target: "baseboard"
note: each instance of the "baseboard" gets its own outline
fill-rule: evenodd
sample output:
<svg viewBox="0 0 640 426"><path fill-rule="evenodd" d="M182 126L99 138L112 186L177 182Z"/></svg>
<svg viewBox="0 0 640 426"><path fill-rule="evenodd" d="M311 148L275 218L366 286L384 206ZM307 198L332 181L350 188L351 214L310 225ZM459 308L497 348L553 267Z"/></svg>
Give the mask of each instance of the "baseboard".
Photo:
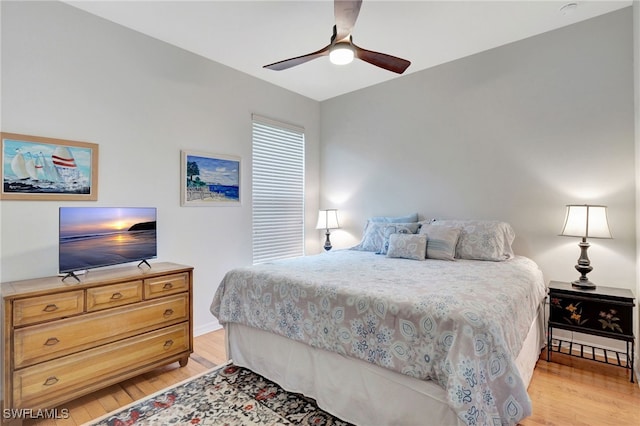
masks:
<svg viewBox="0 0 640 426"><path fill-rule="evenodd" d="M198 336L214 331L220 330L222 327L216 318L214 320L208 323L195 327L193 332L194 336Z"/></svg>

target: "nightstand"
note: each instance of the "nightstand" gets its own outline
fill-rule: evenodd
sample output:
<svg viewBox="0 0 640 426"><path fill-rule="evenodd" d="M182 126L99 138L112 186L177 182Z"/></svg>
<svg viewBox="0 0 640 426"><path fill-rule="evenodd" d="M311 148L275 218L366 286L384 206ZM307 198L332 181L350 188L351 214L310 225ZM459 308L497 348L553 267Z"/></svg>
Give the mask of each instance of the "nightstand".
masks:
<svg viewBox="0 0 640 426"><path fill-rule="evenodd" d="M634 297L630 289L623 289L599 286L595 289L586 290L574 287L569 283L554 281L550 281L548 290L550 305L549 309L548 332L547 361L551 361L551 353L556 352L566 354L622 367L630 370L630 381L634 382L633 368L634 358L633 312L634 302ZM589 345L565 341L561 339L553 338L553 328L561 329L613 339L626 341L626 353Z"/></svg>

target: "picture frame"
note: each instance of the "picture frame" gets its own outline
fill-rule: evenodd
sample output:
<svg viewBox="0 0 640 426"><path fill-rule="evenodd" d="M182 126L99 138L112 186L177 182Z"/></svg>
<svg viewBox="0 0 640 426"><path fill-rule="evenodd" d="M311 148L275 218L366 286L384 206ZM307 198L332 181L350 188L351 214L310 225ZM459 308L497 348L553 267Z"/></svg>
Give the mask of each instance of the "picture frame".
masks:
<svg viewBox="0 0 640 426"><path fill-rule="evenodd" d="M181 206L241 206L241 157L230 155L215 154L199 151L181 150Z"/></svg>
<svg viewBox="0 0 640 426"><path fill-rule="evenodd" d="M1 132L2 150L2 160L0 164L0 174L2 178L1 200L84 201L98 201L98 178L99 144L12 133Z"/></svg>

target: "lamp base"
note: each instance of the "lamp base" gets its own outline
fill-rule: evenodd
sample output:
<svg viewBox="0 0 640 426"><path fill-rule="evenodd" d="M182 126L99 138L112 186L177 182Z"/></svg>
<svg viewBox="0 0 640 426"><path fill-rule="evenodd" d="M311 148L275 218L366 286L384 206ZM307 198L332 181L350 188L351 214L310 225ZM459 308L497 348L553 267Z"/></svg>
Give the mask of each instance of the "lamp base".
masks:
<svg viewBox="0 0 640 426"><path fill-rule="evenodd" d="M581 254L577 265L575 265L575 269L581 274L580 278L577 280L572 282L572 286L577 287L583 289L595 289L596 285L587 278L586 274L592 271L593 267L590 265L590 261L587 255L587 250L590 245L586 240L584 236L579 244L581 250Z"/></svg>
<svg viewBox="0 0 640 426"><path fill-rule="evenodd" d="M581 288L582 289L595 289L596 285L588 279L584 279L580 278L581 279L576 280L571 283L573 287Z"/></svg>
<svg viewBox="0 0 640 426"><path fill-rule="evenodd" d="M324 245L324 250L327 251L331 250L332 249L332 245L330 241L330 232L327 228L325 235L326 235L326 239Z"/></svg>

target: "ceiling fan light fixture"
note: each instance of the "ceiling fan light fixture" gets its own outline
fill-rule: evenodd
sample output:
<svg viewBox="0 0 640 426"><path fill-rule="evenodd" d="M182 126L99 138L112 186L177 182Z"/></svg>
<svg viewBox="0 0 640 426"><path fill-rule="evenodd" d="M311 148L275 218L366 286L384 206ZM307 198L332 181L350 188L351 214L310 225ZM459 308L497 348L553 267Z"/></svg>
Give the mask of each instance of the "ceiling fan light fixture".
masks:
<svg viewBox="0 0 640 426"><path fill-rule="evenodd" d="M347 43L339 43L334 46L330 51L329 56L331 63L338 65L345 65L350 63L354 60L355 53L352 47Z"/></svg>
<svg viewBox="0 0 640 426"><path fill-rule="evenodd" d="M411 63L410 61L390 55L361 48L353 44L351 34L360 10L361 5L363 0L334 0L334 9L335 23L330 44L321 49L314 52L284 60L264 66L263 68L279 71L299 65L320 57L329 56L331 63L338 65L345 65L350 63L356 58L378 67L401 75Z"/></svg>

